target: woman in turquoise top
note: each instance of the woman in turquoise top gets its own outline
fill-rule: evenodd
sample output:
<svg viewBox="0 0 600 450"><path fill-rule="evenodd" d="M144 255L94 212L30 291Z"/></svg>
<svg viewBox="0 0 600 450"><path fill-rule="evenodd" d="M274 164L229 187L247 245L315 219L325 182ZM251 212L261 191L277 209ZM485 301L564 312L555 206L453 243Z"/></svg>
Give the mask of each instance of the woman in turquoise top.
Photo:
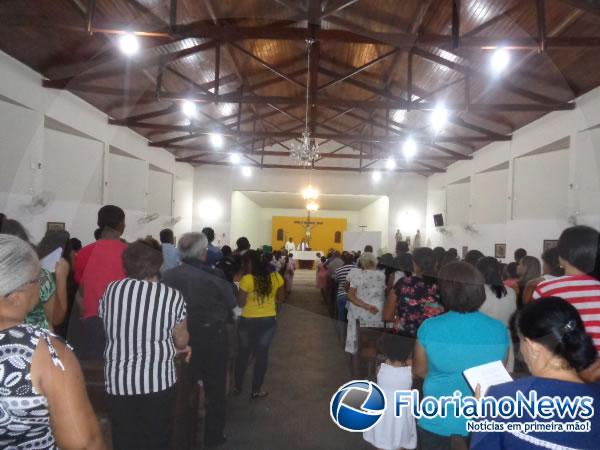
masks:
<svg viewBox="0 0 600 450"><path fill-rule="evenodd" d="M444 266L438 275L440 286L441 300L448 312L426 320L418 330L413 369L414 375L424 378L423 395L435 397L452 396L455 391L460 391L464 396L473 395L463 376L463 371L468 368L499 360L505 361L509 344L509 335L503 323L478 311L485 299L484 279L475 267L463 262L455 262ZM450 449L451 439L467 439L466 419L454 417L451 406L446 418L420 419L418 423L419 439L423 450Z"/></svg>

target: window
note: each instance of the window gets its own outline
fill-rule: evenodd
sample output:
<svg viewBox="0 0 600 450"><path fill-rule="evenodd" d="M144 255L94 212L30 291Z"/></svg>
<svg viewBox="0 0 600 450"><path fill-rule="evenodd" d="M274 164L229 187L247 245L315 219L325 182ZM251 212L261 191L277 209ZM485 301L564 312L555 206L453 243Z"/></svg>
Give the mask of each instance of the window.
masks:
<svg viewBox="0 0 600 450"><path fill-rule="evenodd" d="M341 239L342 235L341 231L336 231L334 235L334 242L337 244L341 243Z"/></svg>
<svg viewBox="0 0 600 450"><path fill-rule="evenodd" d="M276 234L276 240L279 241L283 241L284 239L284 230L282 228L278 228Z"/></svg>

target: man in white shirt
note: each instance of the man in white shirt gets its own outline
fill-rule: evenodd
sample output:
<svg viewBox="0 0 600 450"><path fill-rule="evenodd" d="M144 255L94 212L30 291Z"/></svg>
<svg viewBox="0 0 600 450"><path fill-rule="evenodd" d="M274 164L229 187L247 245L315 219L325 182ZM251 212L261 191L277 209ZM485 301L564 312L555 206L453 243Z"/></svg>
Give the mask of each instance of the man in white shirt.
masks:
<svg viewBox="0 0 600 450"><path fill-rule="evenodd" d="M293 251L296 249L294 242L292 237L290 237L288 241L289 242L286 242L284 247L288 252Z"/></svg>
<svg viewBox="0 0 600 450"><path fill-rule="evenodd" d="M298 248L299 251L306 251L308 249L308 245L304 239L303 239L299 245Z"/></svg>

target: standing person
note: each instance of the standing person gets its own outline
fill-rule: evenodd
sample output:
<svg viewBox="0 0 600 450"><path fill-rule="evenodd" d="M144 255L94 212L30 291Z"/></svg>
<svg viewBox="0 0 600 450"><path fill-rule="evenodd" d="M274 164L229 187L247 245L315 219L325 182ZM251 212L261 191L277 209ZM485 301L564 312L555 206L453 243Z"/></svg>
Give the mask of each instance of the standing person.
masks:
<svg viewBox="0 0 600 450"><path fill-rule="evenodd" d="M469 368L491 362L505 359L509 344L508 332L504 324L478 311L485 300L484 278L477 269L470 264L463 262L455 262L444 266L439 274L441 297L447 313L426 320L418 330L413 365L413 373L418 377L424 378L423 395L437 398L451 396L458 390L463 396L473 395L463 376L463 371ZM449 402L446 417L422 418L418 420L418 432L421 449L450 449L453 439L466 441L468 436L465 417L455 417L454 405Z"/></svg>
<svg viewBox="0 0 600 450"><path fill-rule="evenodd" d="M296 268L296 263L293 257L293 253L289 253L286 263L284 271L285 289L286 294L288 295L292 292L294 276Z"/></svg>
<svg viewBox="0 0 600 450"><path fill-rule="evenodd" d="M241 237L237 239L236 244L236 249L233 253L240 256L243 256L251 247L251 245L249 241L246 237Z"/></svg>
<svg viewBox="0 0 600 450"><path fill-rule="evenodd" d="M435 272L437 275L437 272L441 269L446 252L444 248L439 246L433 249L433 253L435 262Z"/></svg>
<svg viewBox="0 0 600 450"><path fill-rule="evenodd" d="M80 306L82 313L81 329L83 336L76 350L82 359L102 360L105 343L105 339L102 321L98 318L98 308L100 300L106 288L110 282L125 278L122 255L128 245L120 240L125 228L125 212L120 208L113 205L104 205L98 212L97 224L101 235L99 240L82 248L76 257L74 279L79 285L78 301L82 302Z"/></svg>
<svg viewBox="0 0 600 450"><path fill-rule="evenodd" d="M526 255L527 257L527 252L526 250L522 248L518 248L514 253L514 262L518 264Z"/></svg>
<svg viewBox="0 0 600 450"><path fill-rule="evenodd" d="M385 332L378 341L378 351L385 359L378 368L377 375L377 384L384 392L388 405L393 405L395 401L395 392L399 390L410 390L412 386L412 346L406 344L399 337ZM382 419L371 429L363 433L363 439L378 449L385 450L414 449L417 445L417 435L415 419L409 407L403 406L397 416L394 408L388 407L384 413Z"/></svg>
<svg viewBox="0 0 600 450"><path fill-rule="evenodd" d="M164 262L161 268L161 273L171 269L177 266L181 263L180 259L179 254L175 246L175 239L173 231L170 229L162 229L159 235L161 244L161 248Z"/></svg>
<svg viewBox="0 0 600 450"><path fill-rule="evenodd" d="M403 240L402 235L402 234L398 228L395 234L395 242L397 243Z"/></svg>
<svg viewBox="0 0 600 450"><path fill-rule="evenodd" d="M517 304L519 309L523 306L524 302L525 291L528 284L541 276L541 265L539 260L532 256L523 256L517 265L517 273L519 277L517 284Z"/></svg>
<svg viewBox="0 0 600 450"><path fill-rule="evenodd" d="M227 359L229 352L229 343L225 325L236 305L232 285L225 280L204 270L208 249L208 240L203 233L192 232L182 235L179 240L178 247L183 264L164 273L163 280L167 285L181 292L186 301L189 333L192 351L191 366L193 380L203 380L206 400L205 444L209 446L221 445L226 442L224 431L226 422L226 387ZM235 282L235 269L232 264L231 282ZM230 257L233 263L234 258Z"/></svg>
<svg viewBox="0 0 600 450"><path fill-rule="evenodd" d="M540 398L561 399L591 397L594 405L600 402L600 385L596 383L586 384L579 374L597 359L597 352L576 308L561 298L549 297L527 304L519 314L516 323L521 342L521 351L532 376L490 387L485 396L497 399L515 399L519 394L527 398L533 392ZM533 418L525 407L522 414L507 420L497 416L492 418L488 415L485 419L499 422L538 423L541 427L528 433L512 432L473 433L470 449L477 450L581 449L597 449L600 441L600 425L597 415L592 418L590 432L542 432L542 426L554 427L549 422L560 423L589 420L581 417L581 409L576 417L553 415L549 420L538 414Z"/></svg>
<svg viewBox="0 0 600 450"><path fill-rule="evenodd" d="M497 259L490 257L484 257L478 261L477 268L484 278L485 284L485 300L479 311L491 317L500 321L510 330L510 322L511 318L517 309L517 303L516 294L514 290L505 286L501 278L501 266ZM506 367L509 372L514 371L514 349L512 343L510 344Z"/></svg>
<svg viewBox="0 0 600 450"><path fill-rule="evenodd" d="M336 300L337 298L337 320L340 322L345 322L346 320L347 306L348 296L347 292L349 288L347 281L349 272L356 267L354 263L354 257L348 252L343 252L342 257L344 265L340 267L335 271L334 278L338 286Z"/></svg>
<svg viewBox="0 0 600 450"><path fill-rule="evenodd" d="M292 237L290 237L284 246L284 249L288 251L288 252L295 251L296 247Z"/></svg>
<svg viewBox="0 0 600 450"><path fill-rule="evenodd" d="M564 276L542 282L537 285L533 295L534 299L549 297L558 297L563 298L578 310L587 331L591 336L597 349L600 350L600 281L589 275L593 271L598 255L598 248L600 236L597 230L586 226L574 226L564 230L559 238L558 244L559 262L566 272Z"/></svg>
<svg viewBox="0 0 600 450"><path fill-rule="evenodd" d="M46 330L35 326L24 324L24 319L39 301L40 263L32 247L26 242L14 236L0 235L0 346L4 355L0 361L0 370L2 382L1 404L2 418L0 429L1 448L49 450L59 448L101 450L105 448L97 419L88 398L79 363L73 354L63 342Z"/></svg>
<svg viewBox="0 0 600 450"><path fill-rule="evenodd" d="M501 279L501 267L499 261L492 257L484 257L478 261L477 268L484 278L485 300L479 310L483 313L502 322L508 327L510 318L516 310L516 295L514 290L506 288Z"/></svg>
<svg viewBox="0 0 600 450"><path fill-rule="evenodd" d="M435 266L433 251L425 246L415 250L412 260L413 265L412 273L400 279L389 293L383 314L383 319L394 323L394 332L410 337L416 337L418 329L426 319L444 313L444 308L441 303L437 279L432 276Z"/></svg>
<svg viewBox="0 0 600 450"><path fill-rule="evenodd" d="M53 331L55 325L61 323L64 319L66 313L67 303L67 281L69 270L69 264L62 256L55 264L53 271L41 268L39 288L39 301L29 313L25 319L25 323ZM12 219L5 219L3 223L2 234L6 234L16 236L31 245L27 231L20 222Z"/></svg>
<svg viewBox="0 0 600 450"><path fill-rule="evenodd" d="M517 263L513 262L506 264L503 270L502 276L504 284L512 289L516 292L518 291L518 284Z"/></svg>
<svg viewBox="0 0 600 450"><path fill-rule="evenodd" d="M261 389L263 384L268 365L268 356L270 345L276 330L277 303L281 303L284 299L284 279L276 272L269 272L269 260L255 251L248 251L243 258L243 263L246 274L240 281L240 290L238 296L238 304L243 309L238 324L238 352L235 370L235 394L239 395L242 390L244 378L250 356L254 354L255 358L250 399L258 399L267 396L268 392Z"/></svg>
<svg viewBox="0 0 600 450"><path fill-rule="evenodd" d="M555 247L545 250L542 255L542 276L533 280L529 281L525 288L523 296L523 303L525 304L531 301L534 291L538 284L544 281L552 280L564 276L564 270L560 265L558 249Z"/></svg>
<svg viewBox="0 0 600 450"><path fill-rule="evenodd" d="M123 253L123 264L127 278L109 284L99 304L99 316L103 323L106 339L104 354L105 387L107 392L114 450L129 450L135 448L150 450L161 450L170 447L175 400L175 386L176 379L175 356L178 351L185 352L188 361L190 354L186 317L186 307L182 295L177 291L158 281L163 258L159 243L152 238L133 242Z"/></svg>
<svg viewBox="0 0 600 450"><path fill-rule="evenodd" d="M469 250L465 256L464 261L470 264L475 267L477 266L478 261L484 257L485 255L480 251L476 249L472 249L474 250Z"/></svg>
<svg viewBox="0 0 600 450"><path fill-rule="evenodd" d="M328 276L327 267L325 266L326 258L327 257L321 256L320 260L317 266L317 285L320 291L322 299L325 303L327 300L327 288Z"/></svg>
<svg viewBox="0 0 600 450"><path fill-rule="evenodd" d="M207 264L211 267L215 267L216 263L223 257L221 250L217 247L213 245L215 237L215 233L213 228L209 227L202 228L202 233L204 233L208 240L207 260Z"/></svg>
<svg viewBox="0 0 600 450"><path fill-rule="evenodd" d="M358 333L356 321L360 320L382 326L382 312L385 299L385 274L377 269L377 258L371 253L364 253L359 260L360 267L349 272L347 276L347 282L349 283L348 298L348 317L347 333L345 351L353 355L358 351Z"/></svg>
<svg viewBox="0 0 600 450"><path fill-rule="evenodd" d="M416 249L421 247L421 239L420 230L417 230L416 234L414 238L413 245L413 249Z"/></svg>

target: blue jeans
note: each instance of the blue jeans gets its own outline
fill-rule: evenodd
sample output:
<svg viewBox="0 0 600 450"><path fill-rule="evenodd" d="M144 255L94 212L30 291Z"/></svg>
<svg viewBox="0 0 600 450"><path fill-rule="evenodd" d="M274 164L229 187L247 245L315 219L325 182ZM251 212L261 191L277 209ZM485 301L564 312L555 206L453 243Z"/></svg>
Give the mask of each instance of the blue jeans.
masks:
<svg viewBox="0 0 600 450"><path fill-rule="evenodd" d="M276 329L276 317L250 318L240 317L238 325L238 351L235 370L235 381L236 389L241 390L245 373L250 356L254 354L255 359L252 386L252 392L259 392L262 386L267 369L269 348Z"/></svg>

